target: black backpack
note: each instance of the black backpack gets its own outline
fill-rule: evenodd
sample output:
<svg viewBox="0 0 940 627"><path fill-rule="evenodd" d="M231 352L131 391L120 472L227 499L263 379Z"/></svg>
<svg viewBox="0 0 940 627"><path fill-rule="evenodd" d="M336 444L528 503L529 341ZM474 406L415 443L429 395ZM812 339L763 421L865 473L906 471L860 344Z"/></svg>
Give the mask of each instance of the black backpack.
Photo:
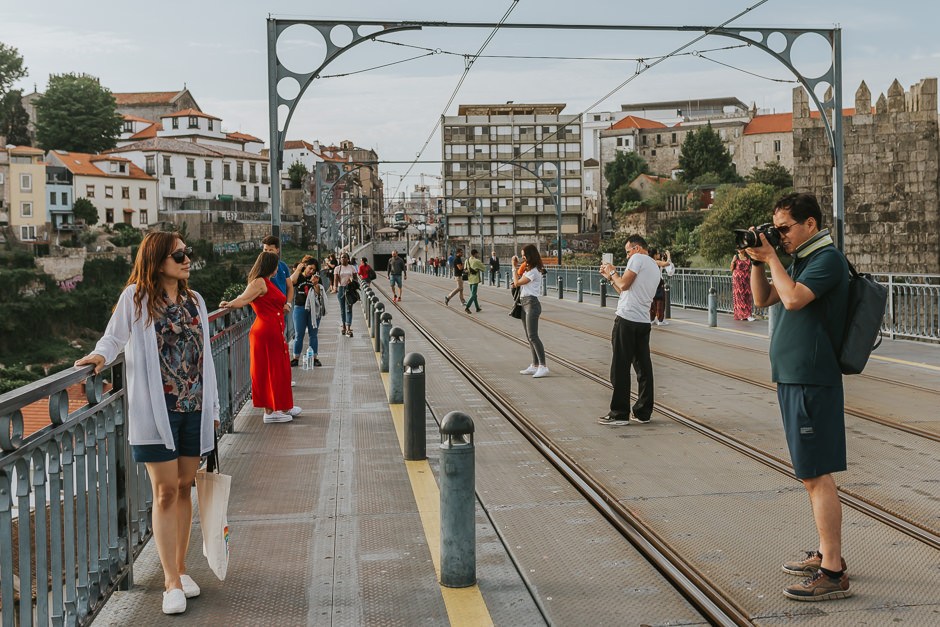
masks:
<svg viewBox="0 0 940 627"><path fill-rule="evenodd" d="M888 288L876 282L871 275L858 273L852 264L847 260L850 274L846 323L841 349L838 358L842 374L858 374L862 372L871 354L881 343L881 327L885 313L888 296Z"/></svg>
<svg viewBox="0 0 940 627"><path fill-rule="evenodd" d="M377 276L375 271L374 268L370 267L367 274L368 278L366 279L371 282L372 281L376 280Z"/></svg>

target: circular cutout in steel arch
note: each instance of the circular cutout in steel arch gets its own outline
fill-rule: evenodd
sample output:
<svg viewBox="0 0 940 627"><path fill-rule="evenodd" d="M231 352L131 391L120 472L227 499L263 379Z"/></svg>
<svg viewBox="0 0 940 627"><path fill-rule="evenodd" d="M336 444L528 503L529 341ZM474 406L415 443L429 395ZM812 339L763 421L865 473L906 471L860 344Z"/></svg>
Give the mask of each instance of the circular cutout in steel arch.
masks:
<svg viewBox="0 0 940 627"><path fill-rule="evenodd" d="M803 76L807 78L819 78L832 67L832 47L827 39L816 33L802 33L792 44L790 51L790 61L794 68Z"/></svg>
<svg viewBox="0 0 940 627"><path fill-rule="evenodd" d="M353 33L349 26L343 25L335 25L330 32L330 39L333 44L334 45L341 48L350 44L353 39Z"/></svg>
<svg viewBox="0 0 940 627"><path fill-rule="evenodd" d="M280 97L285 100L292 100L296 99L300 92L300 84L294 77L284 77L277 83L277 92Z"/></svg>
<svg viewBox="0 0 940 627"><path fill-rule="evenodd" d="M311 73L322 64L326 57L326 44L322 35L315 27L305 24L294 24L282 31L276 42L276 55L278 60L284 67L292 72L300 74Z"/></svg>

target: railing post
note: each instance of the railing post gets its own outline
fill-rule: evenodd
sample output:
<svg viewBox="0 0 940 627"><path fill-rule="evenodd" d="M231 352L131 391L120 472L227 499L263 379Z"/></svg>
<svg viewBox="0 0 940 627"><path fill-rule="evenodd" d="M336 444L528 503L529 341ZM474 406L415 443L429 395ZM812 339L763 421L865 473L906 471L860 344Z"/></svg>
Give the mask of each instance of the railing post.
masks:
<svg viewBox="0 0 940 627"><path fill-rule="evenodd" d="M380 352L381 348L380 328L381 324L381 316L384 312L385 307L383 303L379 302L374 306L373 317L372 337L374 338L374 352Z"/></svg>
<svg viewBox="0 0 940 627"><path fill-rule="evenodd" d="M475 456L473 440L474 427L472 419L466 414L453 411L444 416L440 428L442 442L440 446L440 484L441 582L443 586L456 588L472 586L476 582L475 569Z"/></svg>
<svg viewBox="0 0 940 627"><path fill-rule="evenodd" d="M671 293L670 287L667 282L664 287L664 315L665 319L671 319Z"/></svg>
<svg viewBox="0 0 940 627"><path fill-rule="evenodd" d="M708 327L717 327L717 291L713 285L708 291Z"/></svg>
<svg viewBox="0 0 940 627"><path fill-rule="evenodd" d="M403 364L405 345L405 331L399 327L394 327L389 331L388 350L387 350L389 365L389 402L395 404L403 403Z"/></svg>
<svg viewBox="0 0 940 627"><path fill-rule="evenodd" d="M542 297L547 296L547 285L548 281L546 280L548 276L544 277L541 283L542 285L541 295L544 296Z"/></svg>
<svg viewBox="0 0 940 627"><path fill-rule="evenodd" d="M511 271L507 271L506 273L507 289L511 289L512 285L511 275Z"/></svg>
<svg viewBox="0 0 940 627"><path fill-rule="evenodd" d="M426 401L425 360L420 353L409 353L403 361L404 442L404 459L411 461L423 460L427 458L426 451L426 420L425 405Z"/></svg>
<svg viewBox="0 0 940 627"><path fill-rule="evenodd" d="M558 296L559 301L564 298L564 281L563 276L559 273L557 278Z"/></svg>
<svg viewBox="0 0 940 627"><path fill-rule="evenodd" d="M497 287L501 287L502 281L502 276L498 271L494 274L496 274L496 285Z"/></svg>
<svg viewBox="0 0 940 627"><path fill-rule="evenodd" d="M577 303L583 303L583 294L584 296L583 287L583 280L579 273L579 275L577 278Z"/></svg>
<svg viewBox="0 0 940 627"><path fill-rule="evenodd" d="M380 345L380 371L384 373L389 373L389 345L392 316L390 312L383 312L381 319L381 323L378 337Z"/></svg>
<svg viewBox="0 0 940 627"><path fill-rule="evenodd" d="M607 291L606 289L607 285L606 281L601 280L599 285L600 299L600 307L606 307L607 295Z"/></svg>

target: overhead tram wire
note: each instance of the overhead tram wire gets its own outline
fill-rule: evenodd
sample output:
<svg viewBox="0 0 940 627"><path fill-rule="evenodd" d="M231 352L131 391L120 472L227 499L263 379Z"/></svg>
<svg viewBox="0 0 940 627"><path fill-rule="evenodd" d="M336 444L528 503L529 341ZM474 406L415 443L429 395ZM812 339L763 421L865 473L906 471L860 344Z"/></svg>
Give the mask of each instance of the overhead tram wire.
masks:
<svg viewBox="0 0 940 627"><path fill-rule="evenodd" d="M512 0L512 4L504 14L478 50L476 54L466 58L465 67L464 71L442 112L428 136L421 149L416 155L415 161L407 170L404 176L408 176L416 163L421 157L441 124L441 121L456 97L470 70L476 61L518 4L519 0ZM396 188L392 198L396 197L404 179L403 177Z"/></svg>

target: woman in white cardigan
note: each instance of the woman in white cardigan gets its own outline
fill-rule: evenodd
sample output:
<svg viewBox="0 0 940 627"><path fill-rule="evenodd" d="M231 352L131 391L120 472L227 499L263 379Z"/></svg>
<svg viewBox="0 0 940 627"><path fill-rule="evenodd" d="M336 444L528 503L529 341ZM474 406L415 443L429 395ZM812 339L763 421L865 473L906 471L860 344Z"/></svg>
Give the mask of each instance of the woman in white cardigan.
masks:
<svg viewBox="0 0 940 627"><path fill-rule="evenodd" d="M191 251L176 233L153 232L146 235L140 246L132 273L119 299L103 336L90 354L76 361L75 366L93 365L97 374L124 349L127 377L128 417L128 436L135 461L145 464L154 489L153 532L164 573L163 613L176 614L186 611L186 599L200 595L199 586L187 575L185 562L190 536L192 516L191 487L202 456L214 448L213 430L218 423L219 405L206 306L201 296L188 288Z"/></svg>

